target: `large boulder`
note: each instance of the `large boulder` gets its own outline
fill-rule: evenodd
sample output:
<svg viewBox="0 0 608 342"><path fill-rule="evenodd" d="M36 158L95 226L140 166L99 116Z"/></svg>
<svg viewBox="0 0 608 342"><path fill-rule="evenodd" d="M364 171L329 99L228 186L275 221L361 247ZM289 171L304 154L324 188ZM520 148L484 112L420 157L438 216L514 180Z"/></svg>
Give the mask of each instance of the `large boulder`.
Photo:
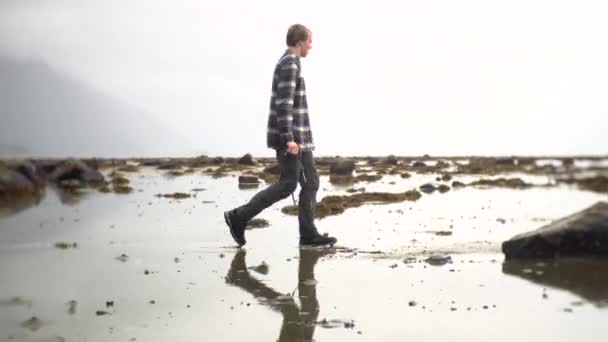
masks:
<svg viewBox="0 0 608 342"><path fill-rule="evenodd" d="M38 203L44 193L44 183L34 171L25 166L27 164L20 164L14 169L0 162L0 208L5 209L9 209L12 211L19 211Z"/></svg>
<svg viewBox="0 0 608 342"><path fill-rule="evenodd" d="M608 256L608 202L600 202L582 211L563 218L533 231L518 235L507 241L503 242L502 247L506 259L523 258L552 258L564 256Z"/></svg>
<svg viewBox="0 0 608 342"><path fill-rule="evenodd" d="M36 185L31 181L24 175L19 172L7 167L6 165L0 165L0 197L6 199L13 196L26 195L30 195L35 193L37 189Z"/></svg>
<svg viewBox="0 0 608 342"><path fill-rule="evenodd" d="M251 154L247 153L238 160L238 164L244 165L248 165L252 166L257 164L257 161L253 158Z"/></svg>
<svg viewBox="0 0 608 342"><path fill-rule="evenodd" d="M65 181L76 180L86 184L95 185L104 183L105 179L102 173L79 160L72 159L68 159L59 164L49 176L49 180L60 184Z"/></svg>
<svg viewBox="0 0 608 342"><path fill-rule="evenodd" d="M355 161L351 159L341 158L336 158L332 164L330 166L330 174L335 175L348 175L346 176L352 175L353 172L355 168Z"/></svg>

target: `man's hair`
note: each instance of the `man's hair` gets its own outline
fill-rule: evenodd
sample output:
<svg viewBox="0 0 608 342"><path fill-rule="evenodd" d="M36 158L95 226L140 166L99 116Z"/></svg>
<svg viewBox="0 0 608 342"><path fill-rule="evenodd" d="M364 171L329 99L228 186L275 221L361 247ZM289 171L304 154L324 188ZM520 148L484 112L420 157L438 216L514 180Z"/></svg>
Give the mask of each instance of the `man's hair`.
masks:
<svg viewBox="0 0 608 342"><path fill-rule="evenodd" d="M291 47L295 47L300 41L304 41L308 38L309 30L304 25L298 24L293 24L288 30L286 37L286 42L287 46Z"/></svg>

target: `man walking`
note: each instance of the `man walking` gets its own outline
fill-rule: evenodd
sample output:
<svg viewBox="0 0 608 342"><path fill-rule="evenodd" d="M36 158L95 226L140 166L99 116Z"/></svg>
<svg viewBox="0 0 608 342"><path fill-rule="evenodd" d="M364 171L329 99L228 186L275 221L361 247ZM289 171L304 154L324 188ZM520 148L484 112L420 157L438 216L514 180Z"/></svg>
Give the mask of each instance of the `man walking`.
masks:
<svg viewBox="0 0 608 342"><path fill-rule="evenodd" d="M298 219L299 223L300 245L332 245L338 242L336 238L319 234L314 224L314 216L317 191L319 187L319 179L312 152L314 148L307 107L305 84L301 72L300 58L306 57L311 49L312 33L304 25L297 24L289 27L286 38L287 48L275 67L273 80L267 131L267 146L276 150L276 157L280 166L280 177L278 181L255 195L247 204L224 213L225 220L236 243L242 247L245 243L245 229L249 221L263 210L294 192L299 182L301 188L298 205L299 211Z"/></svg>

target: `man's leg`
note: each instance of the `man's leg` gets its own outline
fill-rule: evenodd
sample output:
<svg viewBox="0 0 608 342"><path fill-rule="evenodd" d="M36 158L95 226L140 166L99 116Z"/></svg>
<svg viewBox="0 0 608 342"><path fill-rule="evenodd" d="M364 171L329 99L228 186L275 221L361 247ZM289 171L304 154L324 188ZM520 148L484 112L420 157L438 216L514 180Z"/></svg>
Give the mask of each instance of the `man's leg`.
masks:
<svg viewBox="0 0 608 342"><path fill-rule="evenodd" d="M299 178L301 189L299 196L299 227L300 237L310 238L319 234L314 224L314 218L316 203L316 196L319 186L319 178L312 152L302 152L302 171Z"/></svg>
<svg viewBox="0 0 608 342"><path fill-rule="evenodd" d="M299 219L300 245L332 245L336 243L338 239L324 235L319 234L314 223L314 218L316 206L316 195L319 188L319 178L312 152L302 152L302 172L300 176L300 180L301 190L299 196Z"/></svg>
<svg viewBox="0 0 608 342"><path fill-rule="evenodd" d="M288 154L284 151L277 151L277 159L280 166L281 172L279 180L265 189L257 193L248 203L231 211L225 213L226 222L230 228L231 233L236 242L241 246L245 244L244 231L248 221L265 209L278 201L287 197L296 189L301 168L301 163L297 155Z"/></svg>

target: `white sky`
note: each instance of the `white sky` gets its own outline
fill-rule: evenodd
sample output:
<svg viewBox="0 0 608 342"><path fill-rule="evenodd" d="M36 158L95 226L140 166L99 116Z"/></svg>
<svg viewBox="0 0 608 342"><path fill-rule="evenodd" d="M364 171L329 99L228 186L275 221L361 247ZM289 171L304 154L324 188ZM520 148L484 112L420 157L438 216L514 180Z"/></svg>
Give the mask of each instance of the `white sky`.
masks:
<svg viewBox="0 0 608 342"><path fill-rule="evenodd" d="M288 25L299 21L313 30L313 50L303 63L317 155L413 155L608 154L608 16L608 1L512 0L325 1L245 0L222 1L80 0L68 1L0 0L0 54L42 59L54 67L142 109L178 130L195 143L186 154L206 153L212 155L273 155L265 146L265 131L273 66L285 48L284 39Z"/></svg>

